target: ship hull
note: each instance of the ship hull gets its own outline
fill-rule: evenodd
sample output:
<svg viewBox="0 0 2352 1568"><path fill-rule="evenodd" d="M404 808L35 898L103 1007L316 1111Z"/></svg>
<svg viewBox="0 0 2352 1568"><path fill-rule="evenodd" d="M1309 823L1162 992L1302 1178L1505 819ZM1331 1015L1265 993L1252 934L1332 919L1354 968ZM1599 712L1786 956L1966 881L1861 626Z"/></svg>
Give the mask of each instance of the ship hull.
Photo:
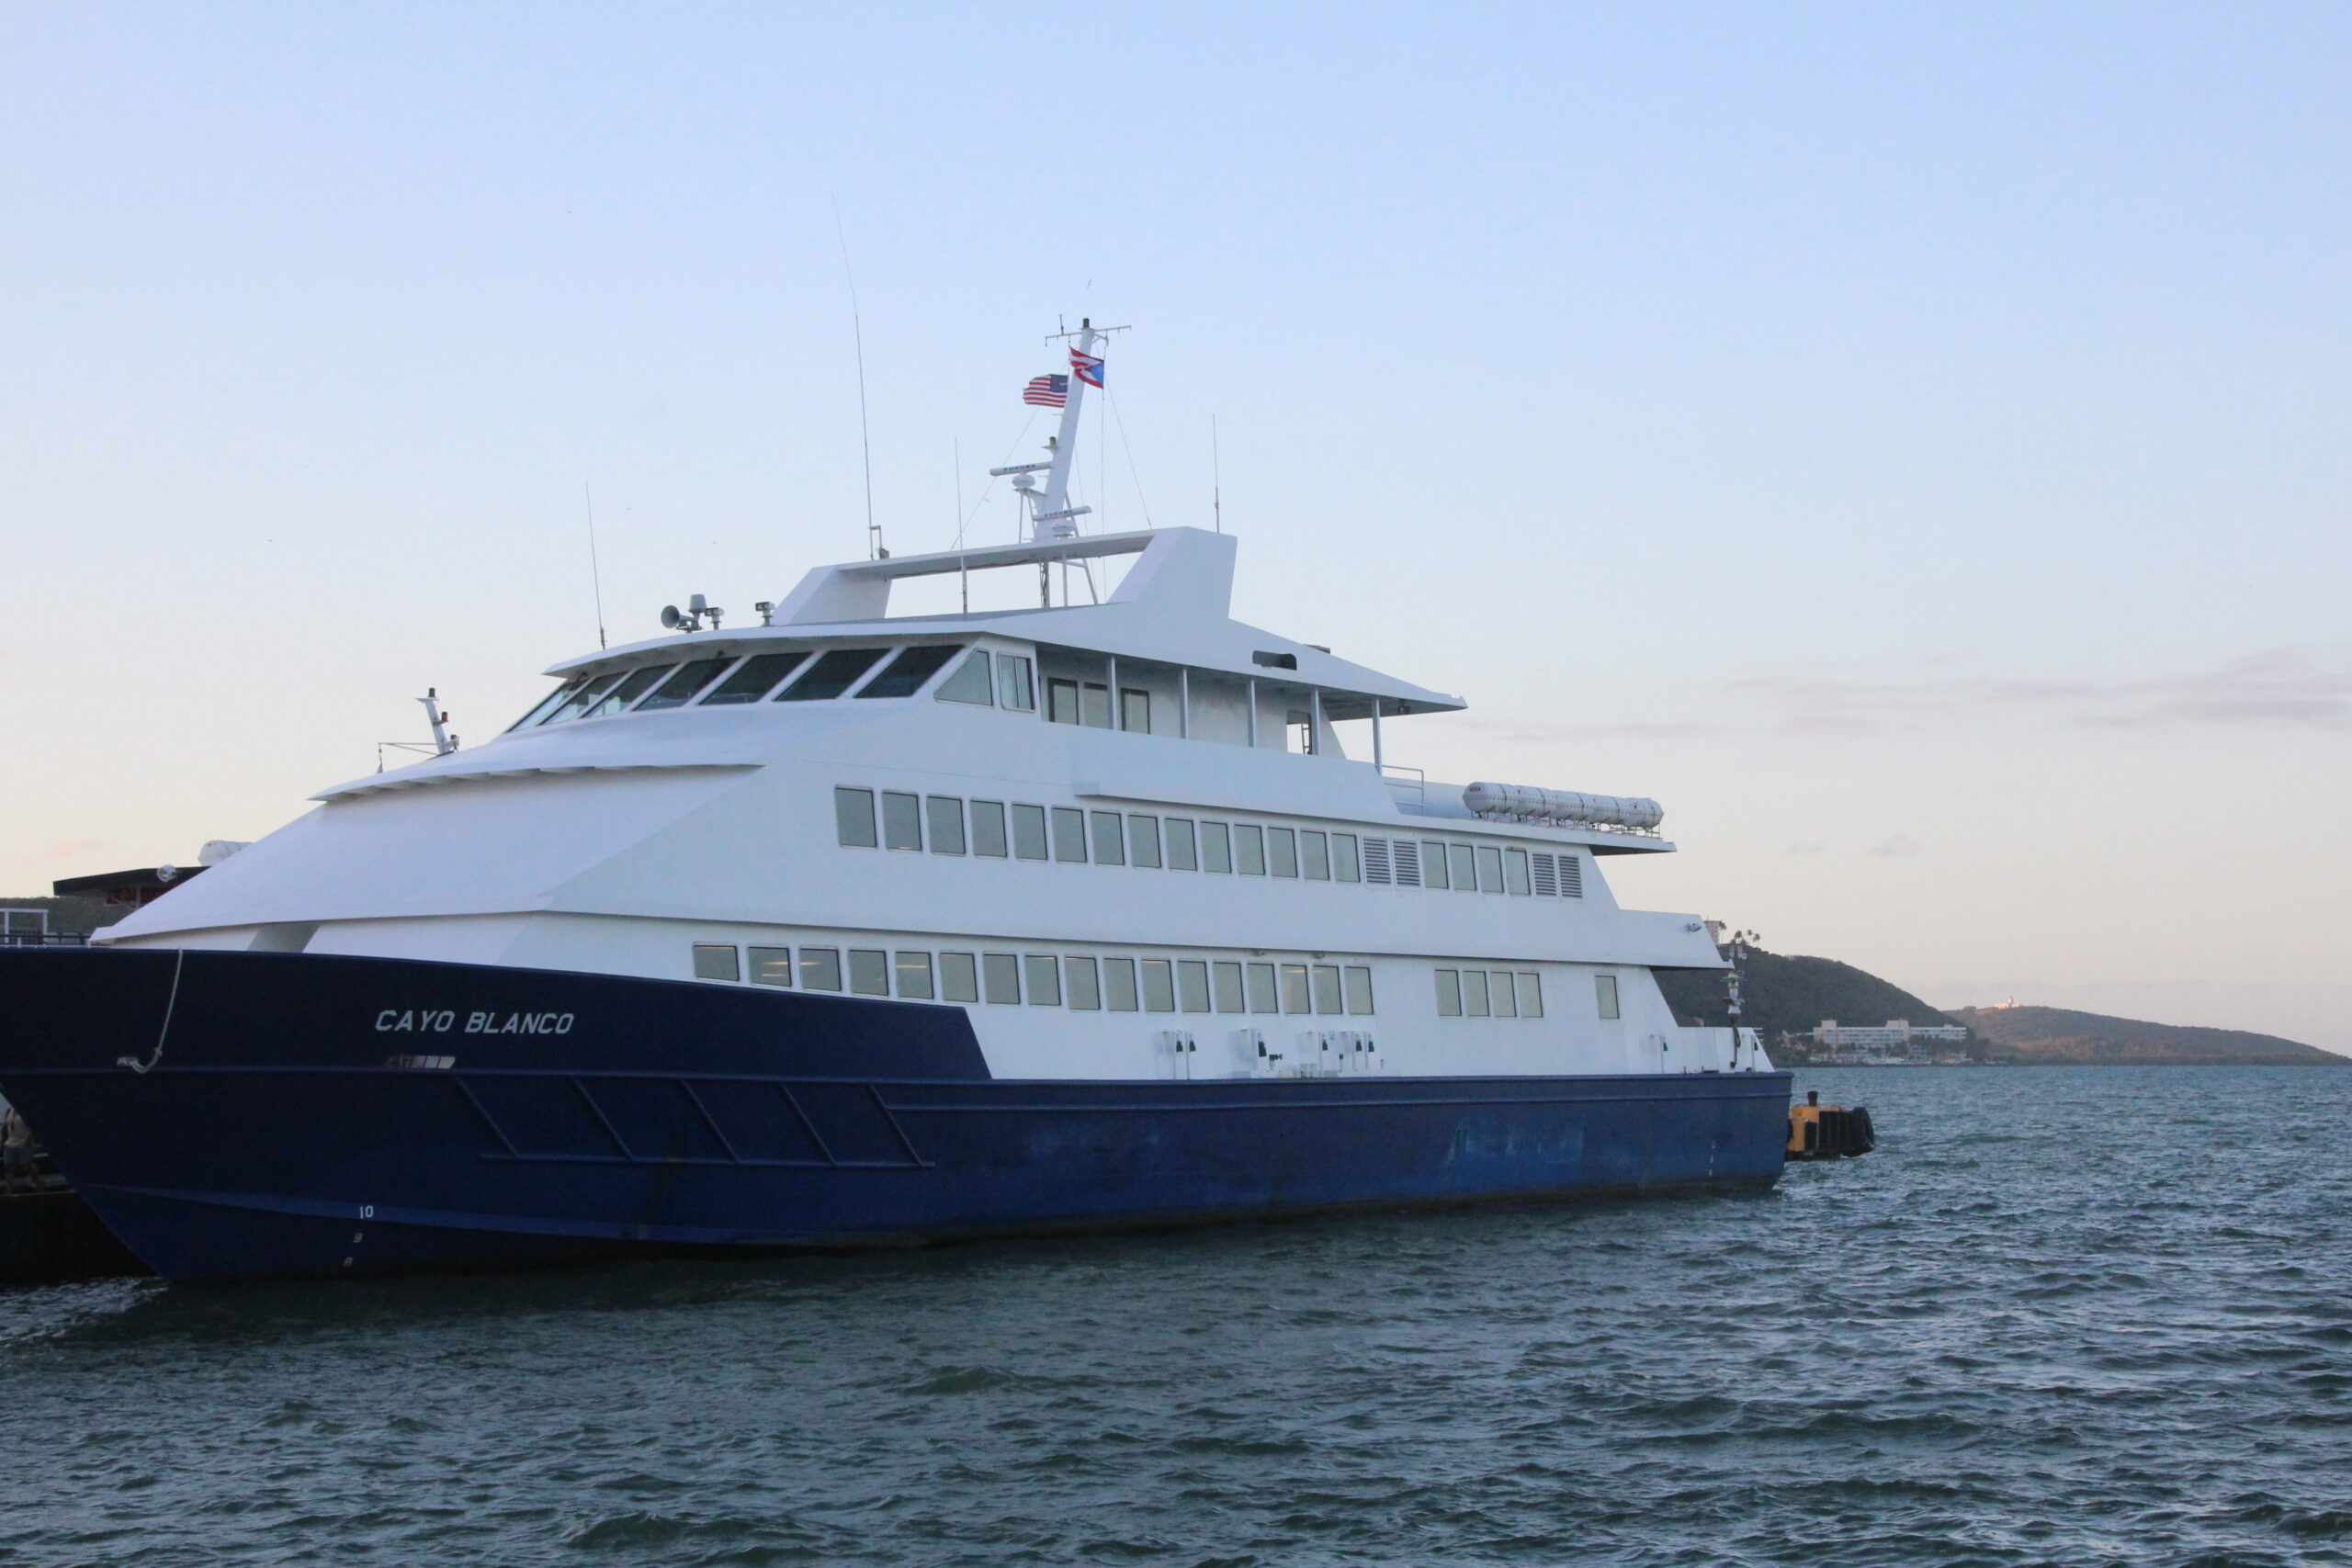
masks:
<svg viewBox="0 0 2352 1568"><path fill-rule="evenodd" d="M1021 1080L992 1077L962 1007L553 971L320 954L101 950L0 953L0 1091L19 1106L101 1219L157 1273L181 1279L511 1267L615 1251L886 1247L978 1236L1171 1225L1323 1210L1769 1186L1782 1170L1790 1078L1779 1072L1634 1076Z"/></svg>

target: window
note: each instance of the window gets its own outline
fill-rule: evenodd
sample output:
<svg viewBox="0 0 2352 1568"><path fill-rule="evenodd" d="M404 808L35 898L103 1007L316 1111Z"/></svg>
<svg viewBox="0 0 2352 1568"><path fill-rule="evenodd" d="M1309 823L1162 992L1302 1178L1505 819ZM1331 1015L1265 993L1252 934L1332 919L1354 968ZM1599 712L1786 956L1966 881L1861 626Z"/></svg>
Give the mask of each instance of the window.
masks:
<svg viewBox="0 0 2352 1568"><path fill-rule="evenodd" d="M1267 869L1263 829L1255 824L1236 824L1233 836L1233 857L1236 870L1242 875L1264 875Z"/></svg>
<svg viewBox="0 0 2352 1568"><path fill-rule="evenodd" d="M1474 893L1478 886L1472 846L1461 843L1450 843L1447 849L1452 885L1454 890Z"/></svg>
<svg viewBox="0 0 2352 1568"><path fill-rule="evenodd" d="M969 809L973 852L977 855L1003 858L1009 853L1004 804L1001 802L974 799Z"/></svg>
<svg viewBox="0 0 2352 1568"><path fill-rule="evenodd" d="M802 701L831 700L841 696L888 649L843 649L828 651L817 658L806 671L778 694L775 701Z"/></svg>
<svg viewBox="0 0 2352 1568"><path fill-rule="evenodd" d="M1047 859L1046 821L1045 808L1040 806L1016 803L1012 808L1014 855L1024 860L1043 861Z"/></svg>
<svg viewBox="0 0 2352 1568"><path fill-rule="evenodd" d="M1279 966L1279 988L1283 1010L1286 1013L1302 1014L1311 1011L1308 965L1285 964Z"/></svg>
<svg viewBox="0 0 2352 1568"><path fill-rule="evenodd" d="M1465 1014L1471 1017L1486 1017L1491 1014L1491 1003L1487 972L1480 970L1464 970L1462 975Z"/></svg>
<svg viewBox="0 0 2352 1568"><path fill-rule="evenodd" d="M1358 853L1358 840L1355 835L1334 833L1331 838L1334 880L1343 883L1358 883L1361 879Z"/></svg>
<svg viewBox="0 0 2352 1568"><path fill-rule="evenodd" d="M638 711L652 711L684 705L707 686L733 660L732 655L702 660L684 665L657 691L643 700Z"/></svg>
<svg viewBox="0 0 2352 1568"><path fill-rule="evenodd" d="M889 850L920 852L922 847L920 800L913 793L886 792L882 794L884 847Z"/></svg>
<svg viewBox="0 0 2352 1568"><path fill-rule="evenodd" d="M896 987L898 996L907 998L929 1000L934 996L933 960L930 952L902 952L895 953Z"/></svg>
<svg viewBox="0 0 2352 1568"><path fill-rule="evenodd" d="M1252 652L1253 662L1260 667L1295 671L1298 667L1295 654L1260 650Z"/></svg>
<svg viewBox="0 0 2352 1568"><path fill-rule="evenodd" d="M1310 880L1329 880L1331 874L1328 836L1320 831L1302 830L1299 835L1300 856L1304 876Z"/></svg>
<svg viewBox="0 0 2352 1568"><path fill-rule="evenodd" d="M888 954L881 950L850 950L848 954L850 989L853 994L870 996L887 996L890 993Z"/></svg>
<svg viewBox="0 0 2352 1568"><path fill-rule="evenodd" d="M1255 1013L1272 1013L1280 1011L1277 988L1276 966L1270 963L1252 963L1245 966L1250 1010Z"/></svg>
<svg viewBox="0 0 2352 1568"><path fill-rule="evenodd" d="M934 699L977 705L992 705L990 659L986 650L975 649L936 690Z"/></svg>
<svg viewBox="0 0 2352 1568"><path fill-rule="evenodd" d="M1054 807L1052 811L1054 858L1058 862L1082 863L1087 860L1084 813L1076 807Z"/></svg>
<svg viewBox="0 0 2352 1568"><path fill-rule="evenodd" d="M1564 854L1559 857L1560 897L1581 898L1581 857L1574 854Z"/></svg>
<svg viewBox="0 0 2352 1568"><path fill-rule="evenodd" d="M1368 884L1384 885L1389 883L1389 841L1384 838L1368 838L1363 840L1363 879Z"/></svg>
<svg viewBox="0 0 2352 1568"><path fill-rule="evenodd" d="M1089 957L1071 956L1065 961L1069 992L1069 1005L1072 1010L1099 1010L1102 1004L1097 961Z"/></svg>
<svg viewBox="0 0 2352 1568"><path fill-rule="evenodd" d="M992 1005L1017 1005L1021 999L1019 965L1017 956L1008 953L985 953L981 959L986 1002Z"/></svg>
<svg viewBox="0 0 2352 1568"><path fill-rule="evenodd" d="M1442 841L1423 840L1419 844L1425 887L1442 890L1449 887L1447 847Z"/></svg>
<svg viewBox="0 0 2352 1568"><path fill-rule="evenodd" d="M1171 962L1165 959L1147 959L1140 962L1145 1010L1156 1013L1173 1012L1176 1009Z"/></svg>
<svg viewBox="0 0 2352 1568"><path fill-rule="evenodd" d="M792 955L789 947L753 946L747 949L748 976L752 984L789 987L793 983Z"/></svg>
<svg viewBox="0 0 2352 1568"><path fill-rule="evenodd" d="M1032 660L1025 657L1000 653L996 658L998 699L1000 705L1009 710L1026 712L1035 710L1035 701Z"/></svg>
<svg viewBox="0 0 2352 1568"><path fill-rule="evenodd" d="M694 976L698 979L735 981L740 978L738 948L730 944L714 944L695 943L693 948Z"/></svg>
<svg viewBox="0 0 2352 1568"><path fill-rule="evenodd" d="M808 657L804 651L765 654L749 659L702 701L702 705L725 705L757 702Z"/></svg>
<svg viewBox="0 0 2352 1568"><path fill-rule="evenodd" d="M1119 727L1123 731L1148 734L1151 733L1150 697L1148 691L1134 688L1121 688L1121 719Z"/></svg>
<svg viewBox="0 0 2352 1568"><path fill-rule="evenodd" d="M1518 972L1515 976L1518 1011L1521 1017L1539 1018L1544 1016L1540 974L1533 972Z"/></svg>
<svg viewBox="0 0 2352 1568"><path fill-rule="evenodd" d="M942 998L951 1002L972 1003L980 999L975 954L960 952L943 952L938 955Z"/></svg>
<svg viewBox="0 0 2352 1568"><path fill-rule="evenodd" d="M1457 1017L1463 1014L1463 1002L1459 970L1441 968L1435 971L1437 1008L1440 1017Z"/></svg>
<svg viewBox="0 0 2352 1568"><path fill-rule="evenodd" d="M1476 850L1477 870L1477 885L1480 891L1497 894L1503 892L1500 849L1493 846L1478 846Z"/></svg>
<svg viewBox="0 0 2352 1568"><path fill-rule="evenodd" d="M961 650L960 645L911 646L903 649L883 671L856 693L859 698L890 698L912 696Z"/></svg>
<svg viewBox="0 0 2352 1568"><path fill-rule="evenodd" d="M836 992L842 990L842 972L839 951L834 949L802 947L799 951L799 973L801 988Z"/></svg>
<svg viewBox="0 0 2352 1568"><path fill-rule="evenodd" d="M1167 866L1170 870L1192 871L1198 869L1198 861L1194 824L1191 819L1167 818L1165 825L1167 842Z"/></svg>
<svg viewBox="0 0 2352 1568"><path fill-rule="evenodd" d="M627 671L616 671L588 680L567 688L570 694L566 701L541 722L549 724L564 722L576 717L592 706L616 683L622 680Z"/></svg>
<svg viewBox="0 0 2352 1568"><path fill-rule="evenodd" d="M1081 719L1084 726L1108 729L1113 728L1110 693L1106 683L1087 682L1082 686L1081 702Z"/></svg>
<svg viewBox="0 0 2352 1568"><path fill-rule="evenodd" d="M1027 954L1024 960L1024 976L1030 1006L1059 1007L1062 1002L1059 968L1057 957L1051 954Z"/></svg>
<svg viewBox="0 0 2352 1568"><path fill-rule="evenodd" d="M1605 974L1595 976L1595 982L1599 1016L1606 1021L1621 1017L1618 981L1617 976Z"/></svg>
<svg viewBox="0 0 2352 1568"><path fill-rule="evenodd" d="M1135 961L1130 958L1111 958L1104 961L1107 1002L1111 1010L1137 1011L1139 1003Z"/></svg>
<svg viewBox="0 0 2352 1568"><path fill-rule="evenodd" d="M1314 1010L1317 1014L1338 1014L1343 1011L1340 967L1336 965L1315 965L1312 974Z"/></svg>
<svg viewBox="0 0 2352 1568"><path fill-rule="evenodd" d="M1271 828L1267 829L1267 845L1270 874L1278 877L1296 878L1299 873L1296 835L1293 829Z"/></svg>
<svg viewBox="0 0 2352 1568"><path fill-rule="evenodd" d="M1125 863L1122 815L1115 811L1091 811L1090 817L1093 862L1098 864L1118 865Z"/></svg>
<svg viewBox="0 0 2352 1568"><path fill-rule="evenodd" d="M1219 822L1202 822L1200 829L1202 870L1210 873L1230 873L1233 868L1230 831L1227 824Z"/></svg>
<svg viewBox="0 0 2352 1568"><path fill-rule="evenodd" d="M877 847L874 792L865 789L837 786L834 791L839 843L845 847Z"/></svg>
<svg viewBox="0 0 2352 1568"><path fill-rule="evenodd" d="M631 672L617 686L611 689L582 716L592 718L609 716L628 708L677 666L665 664L657 666L641 667Z"/></svg>
<svg viewBox="0 0 2352 1568"><path fill-rule="evenodd" d="M965 823L962 799L956 797L934 796L927 796L925 802L932 852L935 853L960 856L966 852Z"/></svg>
<svg viewBox="0 0 2352 1568"><path fill-rule="evenodd" d="M1205 961L1178 961L1176 967L1177 986L1182 1010L1188 1013L1204 1013L1211 1010L1208 966Z"/></svg>
<svg viewBox="0 0 2352 1568"><path fill-rule="evenodd" d="M1152 815L1130 814L1127 819L1127 839L1131 863L1137 868L1159 868L1161 862L1159 819Z"/></svg>
<svg viewBox="0 0 2352 1568"><path fill-rule="evenodd" d="M1374 1011L1372 971L1369 966L1351 965L1344 968L1344 986L1347 1011L1352 1015L1372 1015Z"/></svg>
<svg viewBox="0 0 2352 1568"><path fill-rule="evenodd" d="M1395 840L1392 847L1395 885L1408 886L1419 886L1420 881L1417 842L1409 840Z"/></svg>
<svg viewBox="0 0 2352 1568"><path fill-rule="evenodd" d="M586 677L575 677L560 685L531 708L520 718L508 728L508 732L529 727L544 718L546 715L578 693L586 682Z"/></svg>
<svg viewBox="0 0 2352 1568"><path fill-rule="evenodd" d="M1075 725L1079 723L1078 684L1073 679L1049 678L1046 682L1047 703L1046 716L1050 722Z"/></svg>
<svg viewBox="0 0 2352 1568"><path fill-rule="evenodd" d="M1502 859L1504 890L1510 894L1526 896L1532 893L1530 872L1529 852L1523 849L1513 848L1505 851Z"/></svg>
<svg viewBox="0 0 2352 1568"><path fill-rule="evenodd" d="M1498 1017L1517 1017L1513 975L1510 972L1493 972L1489 977L1493 1014Z"/></svg>
<svg viewBox="0 0 2352 1568"><path fill-rule="evenodd" d="M1238 962L1218 961L1212 964L1216 1009L1218 1013L1239 1013L1245 1010L1242 965Z"/></svg>
<svg viewBox="0 0 2352 1568"><path fill-rule="evenodd" d="M1556 863L1553 854L1538 852L1532 855L1532 877L1533 893L1537 896L1551 897L1557 894Z"/></svg>

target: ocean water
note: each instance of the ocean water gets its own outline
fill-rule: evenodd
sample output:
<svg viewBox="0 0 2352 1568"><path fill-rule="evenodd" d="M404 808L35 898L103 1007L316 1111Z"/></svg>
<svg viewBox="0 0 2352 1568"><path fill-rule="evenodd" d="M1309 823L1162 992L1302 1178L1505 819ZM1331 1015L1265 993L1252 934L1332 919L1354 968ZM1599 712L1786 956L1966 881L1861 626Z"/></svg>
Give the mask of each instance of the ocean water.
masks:
<svg viewBox="0 0 2352 1568"><path fill-rule="evenodd" d="M2285 1564L2352 1562L2352 1070L2109 1068L1809 1072L1798 1083L1873 1109L1882 1150L1860 1161L1794 1168L1772 1195L1363 1216L1166 1235L734 1264L652 1262L500 1278L198 1289L125 1281L0 1293L0 1563L965 1563Z"/></svg>

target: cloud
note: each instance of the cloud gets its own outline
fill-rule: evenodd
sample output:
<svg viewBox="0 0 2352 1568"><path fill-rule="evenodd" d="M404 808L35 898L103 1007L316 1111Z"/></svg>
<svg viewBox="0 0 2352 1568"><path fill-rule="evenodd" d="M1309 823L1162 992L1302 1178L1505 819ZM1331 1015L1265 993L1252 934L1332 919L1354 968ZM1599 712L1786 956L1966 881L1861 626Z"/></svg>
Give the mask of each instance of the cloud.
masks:
<svg viewBox="0 0 2352 1568"><path fill-rule="evenodd" d="M2107 728L2226 726L2295 728L2352 734L2352 664L2340 650L2290 648L2244 657L2206 671L2111 682L2039 679L1960 678L1905 683L1760 676L1733 683L1733 694L1773 713L1767 727L1786 734L1838 738L1871 736L1909 721L1964 715L2048 715L2074 727Z"/></svg>
<svg viewBox="0 0 2352 1568"><path fill-rule="evenodd" d="M1920 855L1924 852L1919 844L1906 835L1898 833L1864 852L1873 858L1906 858Z"/></svg>
<svg viewBox="0 0 2352 1568"><path fill-rule="evenodd" d="M51 863L61 863L79 859L89 852L101 847L101 840L72 840L51 845L42 852L42 858Z"/></svg>

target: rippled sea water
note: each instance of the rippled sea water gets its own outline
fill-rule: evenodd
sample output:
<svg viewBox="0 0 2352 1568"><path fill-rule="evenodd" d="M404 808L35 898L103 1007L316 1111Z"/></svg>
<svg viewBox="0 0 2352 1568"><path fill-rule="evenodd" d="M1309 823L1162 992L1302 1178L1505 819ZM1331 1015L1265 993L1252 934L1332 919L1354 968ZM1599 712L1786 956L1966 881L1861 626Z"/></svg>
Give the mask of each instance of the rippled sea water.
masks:
<svg viewBox="0 0 2352 1568"><path fill-rule="evenodd" d="M2352 1070L2100 1068L1809 1072L1798 1083L1873 1109L1882 1151L1861 1161L1793 1168L1773 1195L1361 1217L1157 1235L735 1264L659 1262L499 1278L192 1289L125 1281L0 1294L0 1563L2352 1563Z"/></svg>

